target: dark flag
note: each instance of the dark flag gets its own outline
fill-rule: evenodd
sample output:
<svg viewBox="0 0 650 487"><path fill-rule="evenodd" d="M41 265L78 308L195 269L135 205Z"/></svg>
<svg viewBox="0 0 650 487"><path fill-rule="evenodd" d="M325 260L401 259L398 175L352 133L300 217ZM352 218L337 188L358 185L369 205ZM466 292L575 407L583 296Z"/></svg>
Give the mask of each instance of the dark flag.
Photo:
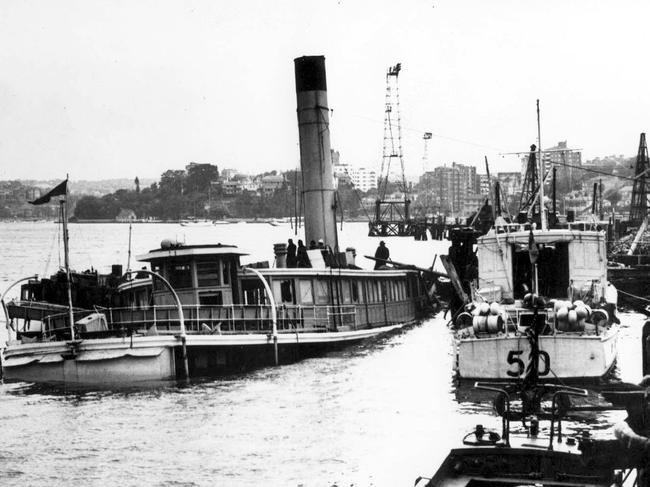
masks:
<svg viewBox="0 0 650 487"><path fill-rule="evenodd" d="M45 204L50 202L51 198L55 196L65 196L67 192L67 184L68 180L66 179L61 183L51 190L48 193L33 201L29 201L30 204L37 205Z"/></svg>

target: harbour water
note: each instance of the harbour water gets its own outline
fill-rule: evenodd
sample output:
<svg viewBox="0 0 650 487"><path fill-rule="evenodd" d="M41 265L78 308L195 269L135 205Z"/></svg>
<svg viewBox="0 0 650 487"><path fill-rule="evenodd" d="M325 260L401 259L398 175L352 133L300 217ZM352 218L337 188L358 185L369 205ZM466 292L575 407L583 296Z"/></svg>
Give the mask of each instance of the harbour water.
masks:
<svg viewBox="0 0 650 487"><path fill-rule="evenodd" d="M208 485L331 486L378 486L411 485L418 475L431 475L450 449L477 423L498 428L501 423L484 397L476 403L467 386L459 387L453 377L453 341L442 313L410 329L316 358L277 368L271 367L220 379L194 380L189 384L164 383L123 390L71 390L20 383L0 384L0 486L113 485L196 486ZM296 237L289 225L241 224L187 228L176 224L133 224L133 257L158 246L161 239L171 237L191 243L219 242L236 244L251 254L242 261L272 260L272 244ZM49 275L58 268L60 257L57 227L54 223L1 223L0 228L0 289L29 274ZM71 265L79 271L92 267L106 272L111 264L128 262L128 224L71 224L70 229ZM612 379L637 383L641 377L640 337L644 316L624 313L618 363ZM417 242L409 238L385 239L394 260L429 267L436 253L446 252L447 242ZM373 255L379 239L368 238L366 223L346 224L340 235L340 247L355 246L359 265L370 268L374 264L361 256ZM624 416L620 411L591 416L590 423L599 435L608 436L612 425ZM132 256L131 267L139 267Z"/></svg>

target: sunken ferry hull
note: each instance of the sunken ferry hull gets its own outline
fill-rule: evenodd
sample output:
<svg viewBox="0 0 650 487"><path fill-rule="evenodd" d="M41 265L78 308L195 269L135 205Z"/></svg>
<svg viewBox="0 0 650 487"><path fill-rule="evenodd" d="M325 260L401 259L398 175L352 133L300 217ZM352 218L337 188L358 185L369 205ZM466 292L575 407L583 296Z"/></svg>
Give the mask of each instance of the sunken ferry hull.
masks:
<svg viewBox="0 0 650 487"><path fill-rule="evenodd" d="M280 364L345 346L416 323L427 310L429 286L420 271L409 269L362 270L356 265L354 248L340 253L336 224L336 205L329 138L329 115L323 56L296 58L296 93L305 217L305 242L315 243L309 250L302 246L289 252L287 244L275 244L275 267L266 262L242 266L239 258L246 254L233 246L217 244L187 245L164 239L159 247L137 258L151 266L134 272L136 278L118 283L111 306L91 306L87 309L42 306L36 299L39 281L25 285L20 300L8 303L6 309L14 334L4 351L3 371L6 379L83 384L130 383L144 381L219 375L271 364ZM139 273L152 279L138 278Z"/></svg>
<svg viewBox="0 0 650 487"><path fill-rule="evenodd" d="M178 311L174 306L163 304L108 308L99 313L92 310L74 310L76 340L70 340L66 313L55 307L56 313L43 316L41 303L29 301L10 302L7 306L11 321L16 323L17 335L4 350L3 372L6 379L41 382L60 382L72 384L117 384L183 378L183 346L190 376L218 376L278 363L283 364L324 353L414 324L427 309L427 299L417 272L392 270L370 271L339 269L334 277L328 269L265 269L264 278L270 287L274 305L262 304L267 301L261 279L242 271L233 285L248 303L261 298L259 304L231 304L233 286L227 284L177 290L186 304L194 296L219 294L228 304L215 305L187 304L182 305L186 335L182 339ZM156 264L162 275L169 276L184 254L197 249L174 248L172 264L164 258L157 259ZM42 321L20 320L20 316L36 316L28 310L34 307L40 310ZM169 294L154 289L152 298L164 304ZM331 302L340 300L340 304L314 304L314 301ZM208 252L212 263L221 262ZM227 261L231 254L219 254ZM230 267L222 261L221 269ZM192 257L188 261L197 264Z"/></svg>

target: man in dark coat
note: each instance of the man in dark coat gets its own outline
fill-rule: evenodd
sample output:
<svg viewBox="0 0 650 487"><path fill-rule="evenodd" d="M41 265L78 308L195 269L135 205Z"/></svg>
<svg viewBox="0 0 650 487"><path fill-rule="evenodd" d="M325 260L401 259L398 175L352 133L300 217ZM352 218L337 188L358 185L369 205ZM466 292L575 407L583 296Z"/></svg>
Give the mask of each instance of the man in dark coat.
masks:
<svg viewBox="0 0 650 487"><path fill-rule="evenodd" d="M307 249L304 244L302 240L298 240L297 255L297 266L302 268L306 268L311 267L310 261L307 253Z"/></svg>
<svg viewBox="0 0 650 487"><path fill-rule="evenodd" d="M389 249L385 245L385 241L380 241L379 247L377 249L375 253L375 258L378 259L389 260ZM386 262L376 261L374 268L376 270L383 266L385 266Z"/></svg>
<svg viewBox="0 0 650 487"><path fill-rule="evenodd" d="M286 260L286 264L288 268L293 268L297 266L296 245L294 244L292 239L288 239L287 252Z"/></svg>

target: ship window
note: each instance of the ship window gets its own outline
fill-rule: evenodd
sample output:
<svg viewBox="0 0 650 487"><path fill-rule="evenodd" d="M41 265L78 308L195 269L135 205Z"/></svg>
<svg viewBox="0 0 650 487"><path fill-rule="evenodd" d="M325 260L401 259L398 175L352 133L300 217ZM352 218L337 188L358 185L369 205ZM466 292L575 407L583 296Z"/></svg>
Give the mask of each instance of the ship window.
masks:
<svg viewBox="0 0 650 487"><path fill-rule="evenodd" d="M225 285L229 285L230 283L230 262L228 261L224 261L223 264L223 284Z"/></svg>
<svg viewBox="0 0 650 487"><path fill-rule="evenodd" d="M356 302L355 303L359 301L359 283L356 281L351 281L350 284L351 292L352 302Z"/></svg>
<svg viewBox="0 0 650 487"><path fill-rule="evenodd" d="M197 269L198 287L212 287L220 285L219 266L219 262L197 262Z"/></svg>
<svg viewBox="0 0 650 487"><path fill-rule="evenodd" d="M188 288L192 287L192 279L191 268L189 264L172 264L169 269L169 281L171 285L175 289Z"/></svg>
<svg viewBox="0 0 650 487"><path fill-rule="evenodd" d="M286 281L281 281L281 297L283 302L292 302L293 300L293 294L292 290L293 284L292 280L284 280Z"/></svg>
<svg viewBox="0 0 650 487"><path fill-rule="evenodd" d="M329 304L329 299L328 286L326 281L316 280L314 287L315 295L315 299L317 304Z"/></svg>
<svg viewBox="0 0 650 487"><path fill-rule="evenodd" d="M162 280L154 276L153 277L153 289L156 291L166 290L166 286L163 284ZM159 264L153 264L152 267L152 271L157 274L163 277L164 277L163 273L163 269L161 265Z"/></svg>
<svg viewBox="0 0 650 487"><path fill-rule="evenodd" d="M201 305L222 305L223 301L222 292L217 290L216 292L206 293L199 293L199 301Z"/></svg>
<svg viewBox="0 0 650 487"><path fill-rule="evenodd" d="M300 304L313 304L313 298L311 280L299 280Z"/></svg>
<svg viewBox="0 0 650 487"><path fill-rule="evenodd" d="M343 303L348 304L351 302L350 282L346 280L342 282L341 281L341 285L342 293Z"/></svg>

